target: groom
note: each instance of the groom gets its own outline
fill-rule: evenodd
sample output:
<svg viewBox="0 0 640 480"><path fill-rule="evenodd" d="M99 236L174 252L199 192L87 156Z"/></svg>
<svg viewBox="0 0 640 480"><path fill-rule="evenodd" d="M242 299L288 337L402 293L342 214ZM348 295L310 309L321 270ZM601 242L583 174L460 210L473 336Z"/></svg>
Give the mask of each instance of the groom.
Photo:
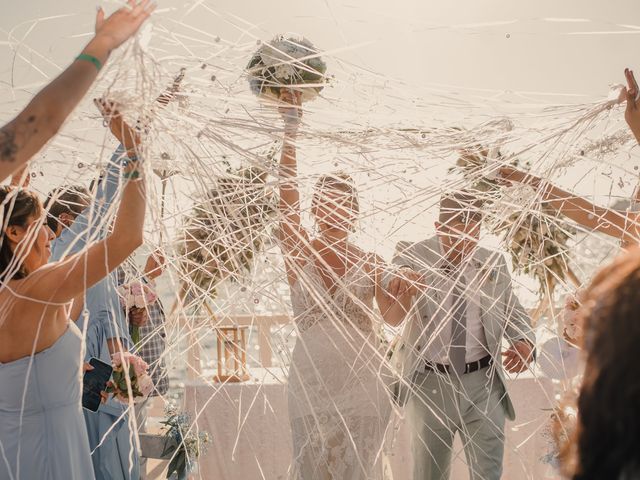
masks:
<svg viewBox="0 0 640 480"><path fill-rule="evenodd" d="M504 446L504 418L515 419L515 413L505 386L505 378L501 358L507 372L525 371L533 357L535 340L529 317L512 291L512 282L504 259L477 245L480 229L481 215L479 202L471 195L458 193L441 198L439 220L436 224L437 236L414 244L400 243L394 264L422 273L426 288L416 304L416 315L409 318L393 361L401 373L397 393L401 402L407 402L409 420L412 427L412 446L414 462L414 480L448 479L450 474L452 444L457 431L462 437L471 480L496 480L501 477ZM503 337L511 346L502 354ZM400 282L389 283L390 294Z"/></svg>

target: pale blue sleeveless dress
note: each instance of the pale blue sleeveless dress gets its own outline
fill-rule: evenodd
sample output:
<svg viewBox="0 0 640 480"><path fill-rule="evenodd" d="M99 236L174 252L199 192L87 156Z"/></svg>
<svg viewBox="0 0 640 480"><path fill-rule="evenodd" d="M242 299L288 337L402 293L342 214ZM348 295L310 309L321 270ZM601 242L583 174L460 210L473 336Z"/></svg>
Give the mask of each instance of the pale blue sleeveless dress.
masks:
<svg viewBox="0 0 640 480"><path fill-rule="evenodd" d="M7 363L0 363L0 480L95 480L86 429L81 406L81 390L82 334L74 324L70 324L65 333L50 347L32 356L26 357Z"/></svg>

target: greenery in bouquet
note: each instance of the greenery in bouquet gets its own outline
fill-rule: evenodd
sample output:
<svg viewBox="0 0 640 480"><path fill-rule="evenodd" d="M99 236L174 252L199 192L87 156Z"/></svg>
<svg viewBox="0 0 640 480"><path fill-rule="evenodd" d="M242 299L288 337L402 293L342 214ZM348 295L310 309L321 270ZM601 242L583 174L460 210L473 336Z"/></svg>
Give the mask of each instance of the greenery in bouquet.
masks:
<svg viewBox="0 0 640 480"><path fill-rule="evenodd" d="M216 295L216 287L222 281L228 279L235 281L239 280L244 272L250 271L255 255L260 252L271 238L268 227L277 211L277 205L273 191L266 185L267 171L262 168L253 166L232 171L217 179L216 186L197 202L187 219L180 247L181 268L195 286L212 297Z"/></svg>
<svg viewBox="0 0 640 480"><path fill-rule="evenodd" d="M121 403L127 404L131 401L136 403L147 398L154 388L153 382L148 372L149 365L140 357L127 352L121 352L112 355L112 363L113 369L112 378L107 384L106 393L113 394L113 398ZM129 392L129 385L131 389Z"/></svg>
<svg viewBox="0 0 640 480"><path fill-rule="evenodd" d="M179 412L174 404L169 404L166 409L167 418L159 423L163 424L164 436L164 446L162 454L163 458L171 457L166 478L176 478L179 480L186 480L190 472L192 472L197 464L197 460L205 451L210 442L209 434L205 431L195 432L189 415L183 412Z"/></svg>
<svg viewBox="0 0 640 480"><path fill-rule="evenodd" d="M249 82L252 92L258 96L279 99L281 88L294 87L302 91L302 102L309 101L316 98L327 82L326 72L327 68L326 64L319 55L319 51L306 38L293 35L279 35L268 43L262 43L251 59L247 66L247 71Z"/></svg>
<svg viewBox="0 0 640 480"><path fill-rule="evenodd" d="M483 200L483 206L490 213L485 216L485 221L491 232L503 238L515 271L531 275L538 281L540 297L552 296L557 285L575 277L569 265L570 256L568 242L575 234L575 228L551 207L543 204L534 209L522 210L523 206L530 202L532 191L529 187L515 187L528 190L522 198L514 198L494 175L498 165L490 165L491 161L497 162L504 157L496 148L493 152L479 145L476 149L463 151L453 169L461 172L472 190ZM517 158L508 163L515 168L522 168ZM525 164L524 169L529 170L531 165Z"/></svg>

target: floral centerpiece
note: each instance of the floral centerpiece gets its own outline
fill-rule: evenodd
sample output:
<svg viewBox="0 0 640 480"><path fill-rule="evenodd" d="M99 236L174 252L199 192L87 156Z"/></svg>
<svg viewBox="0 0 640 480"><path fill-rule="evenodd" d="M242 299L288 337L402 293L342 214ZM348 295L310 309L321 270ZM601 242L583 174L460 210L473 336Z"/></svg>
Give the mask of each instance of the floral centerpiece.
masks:
<svg viewBox="0 0 640 480"><path fill-rule="evenodd" d="M120 352L112 355L112 363L113 369L112 378L107 384L106 393L113 394L114 399L122 403L127 404L131 401L137 403L147 398L149 394L153 391L154 385L152 380L148 372L149 365L140 357L127 352Z"/></svg>
<svg viewBox="0 0 640 480"><path fill-rule="evenodd" d="M189 415L178 411L175 405L169 404L166 409L167 419L161 422L164 430L164 448L162 453L162 457L171 457L167 473L167 478L176 478L179 480L185 480L190 472L195 468L197 460L205 451L207 446L211 441L207 432L201 431L196 434Z"/></svg>
<svg viewBox="0 0 640 480"><path fill-rule="evenodd" d="M327 66L312 43L303 37L292 35L279 35L268 43L262 43L251 59L247 66L247 72L251 89L257 96L279 100L281 89L285 87L294 87L302 91L302 101L308 101L316 98L327 82L326 72Z"/></svg>
<svg viewBox="0 0 640 480"><path fill-rule="evenodd" d="M141 309L146 308L158 300L158 296L155 290L150 285L140 281L132 281L132 282L119 286L117 290L118 292L121 306L128 312L133 308ZM132 341L136 346L140 341L140 333L139 326L131 325L130 329Z"/></svg>

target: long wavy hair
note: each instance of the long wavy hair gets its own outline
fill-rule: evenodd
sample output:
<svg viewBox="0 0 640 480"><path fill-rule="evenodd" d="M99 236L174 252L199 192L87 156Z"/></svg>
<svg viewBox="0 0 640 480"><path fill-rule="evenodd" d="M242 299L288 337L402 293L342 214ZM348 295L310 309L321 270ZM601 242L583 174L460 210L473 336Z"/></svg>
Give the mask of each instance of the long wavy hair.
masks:
<svg viewBox="0 0 640 480"><path fill-rule="evenodd" d="M576 405L577 423L572 433L562 449L561 458L565 475L574 480L617 480L637 478L640 473L640 376L639 368L640 338L640 250L636 249L621 256L598 273L586 292L584 304L579 313L584 323L583 349L586 356L586 368Z"/></svg>
<svg viewBox="0 0 640 480"><path fill-rule="evenodd" d="M35 193L30 191L8 186L0 186L0 210L1 214L0 249L0 281L13 280L25 278L27 274L22 265L16 265L14 259L14 253L7 237L5 233L6 229L12 226L16 226L27 228L30 220L41 215L43 210L41 202Z"/></svg>

